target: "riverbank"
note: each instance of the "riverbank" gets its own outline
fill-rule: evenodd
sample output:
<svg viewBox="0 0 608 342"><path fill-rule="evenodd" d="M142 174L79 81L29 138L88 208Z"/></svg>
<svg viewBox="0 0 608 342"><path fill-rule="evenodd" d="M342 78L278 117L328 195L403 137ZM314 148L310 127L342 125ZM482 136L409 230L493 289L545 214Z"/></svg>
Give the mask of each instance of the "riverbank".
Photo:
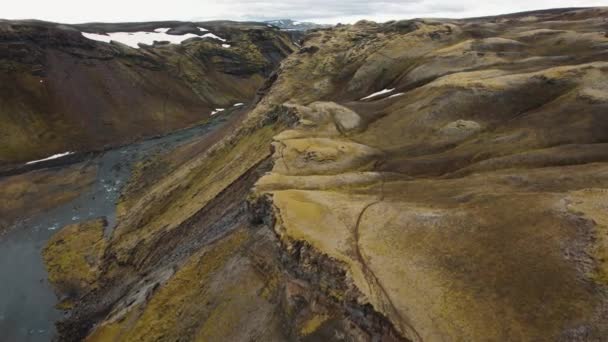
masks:
<svg viewBox="0 0 608 342"><path fill-rule="evenodd" d="M58 299L49 283L41 252L50 238L64 226L88 221L97 218L106 218L106 238L116 224L116 204L124 187L129 181L134 165L152 157L166 154L179 147L201 138L239 118L245 112L241 107L226 111L203 124L107 151L87 154L73 155L49 161L54 174L59 175L75 168L93 170L94 176L83 186L76 189L79 193L63 201L57 201L58 205L49 207L11 224L0 237L0 272L8 276L0 284L0 329L3 333L3 337L11 341L50 341L55 331L54 322L64 314L55 308ZM41 179L38 183L26 184L23 191L34 188L23 200L23 212L31 205L31 199L35 197L48 196L48 203L56 196L61 196L66 188L65 184L59 183L54 187L45 187L43 182L60 179L47 177ZM30 172L13 177L30 178ZM50 164L31 165L40 168ZM2 177L0 181L6 182L10 177ZM83 160L78 160L83 156L87 157ZM32 172L44 172L44 169Z"/></svg>

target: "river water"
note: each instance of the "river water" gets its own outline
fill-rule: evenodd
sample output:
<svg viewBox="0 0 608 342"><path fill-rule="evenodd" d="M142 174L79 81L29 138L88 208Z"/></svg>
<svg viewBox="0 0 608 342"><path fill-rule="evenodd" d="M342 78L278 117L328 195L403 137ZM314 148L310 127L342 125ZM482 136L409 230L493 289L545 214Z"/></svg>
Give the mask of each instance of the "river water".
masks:
<svg viewBox="0 0 608 342"><path fill-rule="evenodd" d="M211 119L208 123L182 130L163 136L110 150L88 161L97 165L97 176L92 186L72 201L17 223L4 234L0 238L0 341L20 342L24 341L51 341L55 333L54 323L64 314L55 308L58 300L48 280L41 253L50 237L64 226L100 217L106 217L109 231L116 225L116 204L123 186L129 179L134 164L150 156L171 150L198 137L205 135L227 123L235 111L225 112Z"/></svg>

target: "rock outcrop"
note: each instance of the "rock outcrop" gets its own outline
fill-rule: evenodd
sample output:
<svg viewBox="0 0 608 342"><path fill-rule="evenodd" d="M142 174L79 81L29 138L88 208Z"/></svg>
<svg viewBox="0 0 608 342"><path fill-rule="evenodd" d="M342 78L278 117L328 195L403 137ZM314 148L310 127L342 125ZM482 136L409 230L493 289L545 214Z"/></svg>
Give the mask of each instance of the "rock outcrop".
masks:
<svg viewBox="0 0 608 342"><path fill-rule="evenodd" d="M363 22L309 33L301 50L287 58L263 88L261 99L242 121L213 145L189 146L169 156L160 156L155 165L171 165L170 171L148 186L123 195L118 225L106 245L95 289L80 297L70 316L58 325L63 340L207 340L346 340L353 341L604 340L608 335L607 263L608 144L608 65L607 8L553 10L470 20L415 20L384 23ZM140 174L132 183L146 179Z"/></svg>

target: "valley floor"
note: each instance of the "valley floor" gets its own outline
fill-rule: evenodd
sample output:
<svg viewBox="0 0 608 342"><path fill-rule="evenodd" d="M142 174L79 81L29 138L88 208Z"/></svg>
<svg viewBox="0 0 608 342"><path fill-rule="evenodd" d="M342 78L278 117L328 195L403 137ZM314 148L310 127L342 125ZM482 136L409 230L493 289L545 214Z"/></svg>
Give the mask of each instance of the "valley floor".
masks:
<svg viewBox="0 0 608 342"><path fill-rule="evenodd" d="M82 162L33 171L17 175L0 178L0 186L4 190L1 195L2 206L0 216L4 221L0 230L0 274L8 275L0 283L0 328L3 338L12 341L48 341L55 332L54 323L63 316L61 310L55 308L59 303L57 295L49 281L43 258L43 252L49 240L66 226L78 225L97 219L103 219L104 235L109 236L116 223L116 205L135 168L150 159L170 153L179 147L198 142L211 134L229 128L241 119L243 111L235 108L212 118L208 123L100 153Z"/></svg>

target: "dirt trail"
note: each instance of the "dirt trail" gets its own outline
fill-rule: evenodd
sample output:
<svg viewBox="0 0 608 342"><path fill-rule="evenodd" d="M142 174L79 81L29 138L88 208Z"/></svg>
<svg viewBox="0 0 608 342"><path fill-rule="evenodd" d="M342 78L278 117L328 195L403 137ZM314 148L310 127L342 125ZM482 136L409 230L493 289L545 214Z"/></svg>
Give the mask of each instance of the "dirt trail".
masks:
<svg viewBox="0 0 608 342"><path fill-rule="evenodd" d="M116 204L125 183L129 180L133 166L139 161L159 153L170 151L197 138L208 134L237 119L242 108L224 112L207 123L111 150L98 155L87 161L97 166L96 180L90 188L72 201L15 224L4 235L0 236L0 274L4 275L0 287L0 331L2 340L18 342L23 341L50 341L55 333L54 322L63 316L61 311L55 309L57 298L48 280L41 253L46 243L52 235L66 225L81 222L100 217L106 217L109 225L105 234L109 234L116 224Z"/></svg>

